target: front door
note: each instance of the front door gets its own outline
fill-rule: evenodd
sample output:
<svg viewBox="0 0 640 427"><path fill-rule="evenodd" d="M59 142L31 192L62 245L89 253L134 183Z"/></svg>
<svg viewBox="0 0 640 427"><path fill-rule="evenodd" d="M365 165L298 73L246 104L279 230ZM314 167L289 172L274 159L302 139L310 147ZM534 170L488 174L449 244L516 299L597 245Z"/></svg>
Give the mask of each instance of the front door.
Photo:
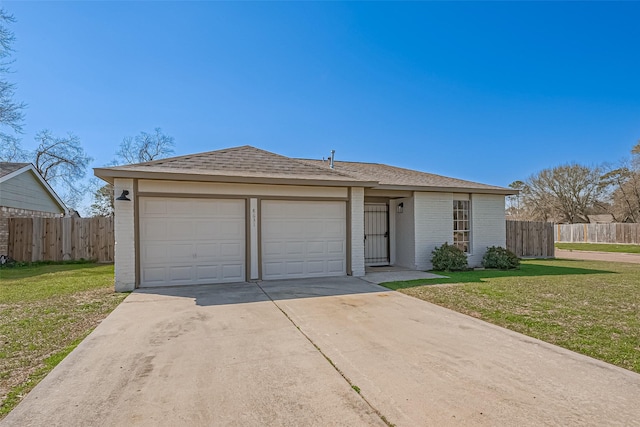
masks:
<svg viewBox="0 0 640 427"><path fill-rule="evenodd" d="M364 209L365 245L365 265L372 266L389 265L389 248L388 215L388 204L365 204Z"/></svg>

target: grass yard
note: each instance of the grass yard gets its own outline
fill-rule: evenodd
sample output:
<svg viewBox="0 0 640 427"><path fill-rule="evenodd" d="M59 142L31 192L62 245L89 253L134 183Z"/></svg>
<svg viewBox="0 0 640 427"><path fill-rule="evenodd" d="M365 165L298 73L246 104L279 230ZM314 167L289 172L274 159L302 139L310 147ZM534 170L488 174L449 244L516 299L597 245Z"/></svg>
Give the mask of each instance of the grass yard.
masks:
<svg viewBox="0 0 640 427"><path fill-rule="evenodd" d="M450 273L435 272L450 278L385 283L386 287L460 312L613 364L640 373L640 267L636 264L589 261L555 260L522 260L521 270L505 271L488 270Z"/></svg>
<svg viewBox="0 0 640 427"><path fill-rule="evenodd" d="M125 298L127 294L116 294L113 290L113 265L84 264L39 265L0 269L0 420L4 417L10 410L76 346Z"/></svg>
<svg viewBox="0 0 640 427"><path fill-rule="evenodd" d="M627 253L633 253L640 254L640 245L628 244L606 244L584 243L555 243L555 248L564 250L587 251L606 252Z"/></svg>

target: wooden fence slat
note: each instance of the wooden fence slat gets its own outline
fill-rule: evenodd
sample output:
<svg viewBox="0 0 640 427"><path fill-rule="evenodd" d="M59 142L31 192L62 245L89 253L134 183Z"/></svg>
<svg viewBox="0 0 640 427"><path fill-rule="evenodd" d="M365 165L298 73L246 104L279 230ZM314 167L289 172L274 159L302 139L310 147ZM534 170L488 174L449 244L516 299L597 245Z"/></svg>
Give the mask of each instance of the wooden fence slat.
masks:
<svg viewBox="0 0 640 427"><path fill-rule="evenodd" d="M549 258L555 255L554 239L556 231L560 234L563 231L556 229L552 223L523 221L506 221L506 245L509 250L515 253L518 257L539 258Z"/></svg>
<svg viewBox="0 0 640 427"><path fill-rule="evenodd" d="M559 224L556 226L555 241L573 243L573 242L584 243L607 243L630 244L640 244L640 224L636 223L613 223L609 224Z"/></svg>
<svg viewBox="0 0 640 427"><path fill-rule="evenodd" d="M112 217L100 217L98 218L9 218L9 236L8 255L20 262L39 261L54 261L86 259L101 262L114 262L114 221Z"/></svg>

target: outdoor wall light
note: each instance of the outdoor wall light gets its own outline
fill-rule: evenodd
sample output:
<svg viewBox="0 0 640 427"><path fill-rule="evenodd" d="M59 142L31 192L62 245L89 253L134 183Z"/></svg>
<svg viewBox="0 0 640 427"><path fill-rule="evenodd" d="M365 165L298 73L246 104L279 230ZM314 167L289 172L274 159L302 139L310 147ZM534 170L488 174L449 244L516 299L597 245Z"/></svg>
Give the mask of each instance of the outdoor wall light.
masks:
<svg viewBox="0 0 640 427"><path fill-rule="evenodd" d="M397 205L397 213L403 213L403 208L404 206L403 202L402 202Z"/></svg>
<svg viewBox="0 0 640 427"><path fill-rule="evenodd" d="M117 198L116 199L116 200L131 201L127 196L129 193L129 191L127 190L123 190L121 195Z"/></svg>

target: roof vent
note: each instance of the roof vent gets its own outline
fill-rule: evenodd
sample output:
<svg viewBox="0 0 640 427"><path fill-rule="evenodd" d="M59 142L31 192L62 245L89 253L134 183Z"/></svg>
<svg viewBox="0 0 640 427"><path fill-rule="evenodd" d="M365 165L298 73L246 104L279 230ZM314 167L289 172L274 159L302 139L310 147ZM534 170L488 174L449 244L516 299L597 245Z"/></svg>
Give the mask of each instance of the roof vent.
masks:
<svg viewBox="0 0 640 427"><path fill-rule="evenodd" d="M329 159L330 161L330 168L333 169L334 169L334 160L335 150L331 150L331 154Z"/></svg>

